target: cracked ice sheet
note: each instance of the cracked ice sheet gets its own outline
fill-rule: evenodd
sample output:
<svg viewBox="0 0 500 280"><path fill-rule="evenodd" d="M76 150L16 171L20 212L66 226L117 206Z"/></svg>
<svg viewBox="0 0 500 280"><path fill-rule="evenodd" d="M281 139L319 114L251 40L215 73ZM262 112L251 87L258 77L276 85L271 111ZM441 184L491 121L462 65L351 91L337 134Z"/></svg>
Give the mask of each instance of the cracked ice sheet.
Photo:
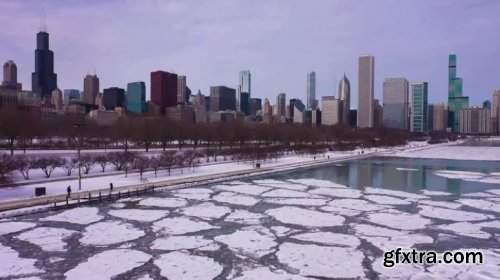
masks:
<svg viewBox="0 0 500 280"><path fill-rule="evenodd" d="M193 221L186 217L176 217L174 218L166 218L159 221L153 223L153 231L157 232L161 232L166 234L177 235L205 230L218 228L220 227L213 226L205 222L201 221Z"/></svg>
<svg viewBox="0 0 500 280"><path fill-rule="evenodd" d="M423 229L432 222L431 220L424 218L417 214L410 214L397 211L400 213L372 213L367 216L369 222L396 229L405 230L412 230Z"/></svg>
<svg viewBox="0 0 500 280"><path fill-rule="evenodd" d="M365 187L364 192L368 194L385 195L393 196L410 199L413 200L426 199L430 198L427 196L413 193L401 191L384 189L381 188Z"/></svg>
<svg viewBox="0 0 500 280"><path fill-rule="evenodd" d="M410 249L416 244L420 244L433 243L433 239L428 236L420 234L411 234L407 231L395 230L390 229L381 227L364 224L354 224L353 227L358 237L367 241L371 243L376 247L383 251L392 250L399 247L406 249Z"/></svg>
<svg viewBox="0 0 500 280"><path fill-rule="evenodd" d="M233 233L228 235L224 235L216 236L214 239L219 242L226 244L230 249L238 255L245 256L252 256L261 257L275 251L273 249L277 244L274 239L274 236L269 233L263 232L259 232L250 228L247 229L238 230Z"/></svg>
<svg viewBox="0 0 500 280"><path fill-rule="evenodd" d="M242 194L255 195L259 195L263 193L264 192L271 190L271 188L262 186L247 184L243 184L245 185L220 185L214 186L215 189L224 191L242 193Z"/></svg>
<svg viewBox="0 0 500 280"><path fill-rule="evenodd" d="M17 232L35 227L36 225L35 223L23 222L3 222L1 223L0 224L0 236L3 235Z"/></svg>
<svg viewBox="0 0 500 280"><path fill-rule="evenodd" d="M258 213L253 213L246 210L236 210L233 212L225 218L226 223L227 222L231 222L243 224L254 225L259 224L261 223L261 219L266 217L265 215Z"/></svg>
<svg viewBox="0 0 500 280"><path fill-rule="evenodd" d="M435 191L425 189L423 190L420 191L425 195L432 196L445 196L452 195L452 193L440 191Z"/></svg>
<svg viewBox="0 0 500 280"><path fill-rule="evenodd" d="M291 179L290 182L301 184L308 186L320 187L331 188L348 188L347 186L339 184L329 181L325 180L313 179Z"/></svg>
<svg viewBox="0 0 500 280"><path fill-rule="evenodd" d="M427 205L440 207L452 209L457 209L461 207L462 206L460 203L445 201L426 200L422 200L417 203Z"/></svg>
<svg viewBox="0 0 500 280"><path fill-rule="evenodd" d="M79 264L74 268L66 272L65 275L67 280L78 279L94 279L97 277L103 279L109 279L115 276L126 272L143 265L151 259L150 255L140 251L125 249L118 249L114 250L106 251L95 255L91 257L84 262Z"/></svg>
<svg viewBox="0 0 500 280"><path fill-rule="evenodd" d="M192 255L187 252L181 251L177 251L166 254L160 255L160 257L154 261L154 264L161 269L160 275L169 279L181 280L202 279L213 279L222 273L223 267L212 259L207 257Z"/></svg>
<svg viewBox="0 0 500 280"><path fill-rule="evenodd" d="M472 193L462 193L461 196L462 197L481 198L494 198L498 197L490 193L486 192L474 192Z"/></svg>
<svg viewBox="0 0 500 280"><path fill-rule="evenodd" d="M230 192L222 192L217 195L213 197L213 200L220 202L239 205L248 206L252 206L259 202L259 200L251 196L244 195Z"/></svg>
<svg viewBox="0 0 500 280"><path fill-rule="evenodd" d="M379 279L413 279L432 280L435 278L428 278L424 277L419 279L418 276L425 274L425 269L423 265L411 264L403 263L395 264L391 267L386 267L382 264L384 264L384 257L379 257L372 262L372 266L373 270L379 274ZM395 248L389 249L394 250Z"/></svg>
<svg viewBox="0 0 500 280"><path fill-rule="evenodd" d="M171 192L174 196L192 200L206 200L210 198L210 195L214 192L210 189L204 188L187 188L185 189L179 189Z"/></svg>
<svg viewBox="0 0 500 280"><path fill-rule="evenodd" d="M141 206L160 207L173 208L182 207L186 205L187 205L187 201L185 199L179 198L168 198L150 197L152 198L147 198L140 201L139 204Z"/></svg>
<svg viewBox="0 0 500 280"><path fill-rule="evenodd" d="M116 217L129 220L133 220L141 222L150 222L158 220L164 217L170 213L166 210L150 210L128 209L123 209L121 210L110 210L108 213L113 216Z"/></svg>
<svg viewBox="0 0 500 280"><path fill-rule="evenodd" d="M0 277L10 277L22 275L38 273L42 273L43 271L35 267L34 264L36 260L32 259L19 258L18 252L10 247L4 246L0 243Z"/></svg>
<svg viewBox="0 0 500 280"><path fill-rule="evenodd" d="M86 227L80 242L85 245L103 246L118 243L134 240L139 238L145 235L144 231L140 230L136 228L131 224L123 222L117 221L108 221L104 222L100 222Z"/></svg>
<svg viewBox="0 0 500 280"><path fill-rule="evenodd" d="M500 203L497 203L484 200L472 199L460 199L457 201L467 206L487 211L491 211L495 212L500 213Z"/></svg>
<svg viewBox="0 0 500 280"><path fill-rule="evenodd" d="M386 205L409 205L412 203L409 201L405 200L388 196L382 195L365 195L364 198L371 201L375 203Z"/></svg>
<svg viewBox="0 0 500 280"><path fill-rule="evenodd" d="M150 249L159 250L175 251L178 250L197 249L203 251L215 251L219 249L219 247L213 240L206 239L202 236L171 236L167 237L156 239Z"/></svg>
<svg viewBox="0 0 500 280"><path fill-rule="evenodd" d="M232 279L235 280L249 280L262 279L283 280L305 280L310 279L297 275L289 274L285 271L279 269L272 271L266 267L256 267L258 268L253 268L242 272L242 275Z"/></svg>
<svg viewBox="0 0 500 280"><path fill-rule="evenodd" d="M458 222L460 223L455 223L451 224L443 225L438 226L439 229L444 230L451 231L459 235L476 238L481 239L487 239L491 236L490 234L486 232L481 230L482 228L480 225L476 224L472 224L468 222Z"/></svg>
<svg viewBox="0 0 500 280"><path fill-rule="evenodd" d="M324 195L328 196L346 198L357 198L361 197L362 193L360 190L347 188L343 189L323 188L319 188L309 191L309 193L320 195Z"/></svg>
<svg viewBox="0 0 500 280"><path fill-rule="evenodd" d="M64 240L77 232L78 231L68 230L63 228L45 227L39 227L29 231L27 231L15 237L20 240L26 241L39 246L45 251L57 251L61 252L65 251L66 242Z"/></svg>
<svg viewBox="0 0 500 280"><path fill-rule="evenodd" d="M274 235L275 235L278 237L282 237L295 233L300 232L300 230L292 229L287 227L281 226L275 226L270 228Z"/></svg>
<svg viewBox="0 0 500 280"><path fill-rule="evenodd" d="M263 180L254 180L253 183L265 186L276 188L287 189L299 191L303 191L307 190L308 187L304 185L300 184L295 184L290 182L274 180L272 179L267 179Z"/></svg>
<svg viewBox="0 0 500 280"><path fill-rule="evenodd" d="M303 276L323 277L350 278L360 278L365 276L362 264L364 257L363 253L357 250L350 248L332 247L328 247L313 245L307 245L285 242L279 246L279 250L276 254L280 262L292 268L299 270L299 274Z"/></svg>
<svg viewBox="0 0 500 280"><path fill-rule="evenodd" d="M333 206L323 206L325 207L321 207L320 209L327 212L332 212L332 213L344 216L353 217L362 214L362 212L361 211L353 210L345 208Z"/></svg>
<svg viewBox="0 0 500 280"><path fill-rule="evenodd" d="M185 215L190 216L196 217L204 219L216 219L221 217L231 212L231 208L224 206L218 206L209 202L196 205L181 209L180 212Z"/></svg>
<svg viewBox="0 0 500 280"><path fill-rule="evenodd" d="M365 200L359 199L337 199L329 202L328 204L333 207L340 207L352 210L361 211L368 211L366 212L374 211L378 211L384 209L391 208L391 206L380 205L369 202Z"/></svg>
<svg viewBox="0 0 500 280"><path fill-rule="evenodd" d="M327 200L323 199L309 198L269 198L264 200L264 202L268 203L286 205L293 205L312 206L321 206L326 204Z"/></svg>
<svg viewBox="0 0 500 280"><path fill-rule="evenodd" d="M316 195L312 195L306 192L297 191L284 189L276 189L264 193L260 196L265 197L277 197L298 198L324 198Z"/></svg>
<svg viewBox="0 0 500 280"><path fill-rule="evenodd" d="M273 217L283 223L299 225L309 227L324 227L339 226L344 224L345 218L341 216L315 211L300 208L291 206L279 207L281 208L271 209L267 210L265 213Z"/></svg>
<svg viewBox="0 0 500 280"><path fill-rule="evenodd" d="M470 279L498 279L498 275L500 275L500 251L496 249L491 250L468 248L467 251L481 251L483 254L483 263L479 265L475 264L437 264L431 266L427 268L431 276L433 276L437 279L457 279L461 280Z"/></svg>
<svg viewBox="0 0 500 280"><path fill-rule="evenodd" d="M451 209L422 205L417 206L420 208L419 214L426 217L459 222L472 221L479 221L491 218L491 216L479 213Z"/></svg>
<svg viewBox="0 0 500 280"><path fill-rule="evenodd" d="M105 217L99 214L98 215L99 210L98 208L90 207L80 207L69 210L67 210L58 214L40 219L40 221L55 221L73 223L78 224L85 225L96 222L101 220Z"/></svg>
<svg viewBox="0 0 500 280"><path fill-rule="evenodd" d="M350 247L357 248L360 244L360 240L356 237L351 235L338 233L326 232L310 232L312 233L307 233L290 236L291 238L303 241L310 242L318 243L326 245L337 245Z"/></svg>

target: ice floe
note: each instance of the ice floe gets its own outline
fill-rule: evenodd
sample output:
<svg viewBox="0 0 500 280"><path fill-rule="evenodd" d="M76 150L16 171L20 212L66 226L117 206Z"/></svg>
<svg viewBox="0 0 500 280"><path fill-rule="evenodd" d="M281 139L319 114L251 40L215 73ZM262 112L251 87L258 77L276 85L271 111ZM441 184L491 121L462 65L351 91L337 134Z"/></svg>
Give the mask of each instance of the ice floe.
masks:
<svg viewBox="0 0 500 280"><path fill-rule="evenodd" d="M492 250L486 250L484 249L480 250L473 248L468 248L467 250L472 252L479 251L482 253L483 259L482 257L483 263L479 264L470 263L470 264L463 263L459 264L436 264L426 268L435 279L458 279L462 280L469 279L498 279L498 275L500 275L500 250L496 249ZM478 261L477 257L475 261Z"/></svg>
<svg viewBox="0 0 500 280"><path fill-rule="evenodd" d="M482 198L495 198L498 196L491 194L493 193L485 192L474 192L470 193L462 193L461 196L462 197Z"/></svg>
<svg viewBox="0 0 500 280"><path fill-rule="evenodd" d="M342 216L304 209L296 207L290 206L286 206L278 208L266 210L266 214L271 216L283 223L314 227L322 227L339 226L343 224L346 219Z"/></svg>
<svg viewBox="0 0 500 280"><path fill-rule="evenodd" d="M420 169L412 168L396 167L396 170L401 171L417 171Z"/></svg>
<svg viewBox="0 0 500 280"><path fill-rule="evenodd" d="M266 267L259 267L251 269L242 272L241 275L232 280L251 280L260 279L265 280L263 279L282 280L305 280L310 279L297 275L289 274L285 271L279 269L272 271Z"/></svg>
<svg viewBox="0 0 500 280"><path fill-rule="evenodd" d="M426 217L434 218L459 222L472 221L477 221L484 220L490 218L490 216L484 214L473 212L443 208L431 206L423 205L419 205L420 210L419 214Z"/></svg>
<svg viewBox="0 0 500 280"><path fill-rule="evenodd" d="M265 197L285 197L292 198L311 197L316 197L320 198L319 196L315 196L311 195L306 192L297 191L284 189L276 189L264 193L260 196Z"/></svg>
<svg viewBox="0 0 500 280"><path fill-rule="evenodd" d="M252 256L261 257L274 251L273 247L277 245L272 235L265 234L249 229L247 230L239 230L233 233L228 235L224 235L216 236L214 239L219 242L226 244L233 251L238 255L247 256Z"/></svg>
<svg viewBox="0 0 500 280"><path fill-rule="evenodd" d="M357 210L353 210L341 207L333 206L325 206L320 208L322 211L331 212L339 215L351 217L357 216L361 214L362 214L362 212Z"/></svg>
<svg viewBox="0 0 500 280"><path fill-rule="evenodd" d="M448 170L441 170L433 172L435 175L451 179L473 180L478 180L486 176L486 174L479 172L468 171Z"/></svg>
<svg viewBox="0 0 500 280"><path fill-rule="evenodd" d="M212 259L207 257L192 255L187 252L181 251L177 251L166 254L160 255L160 257L154 261L154 264L161 269L160 275L169 279L181 280L202 279L213 279L222 273L223 267Z"/></svg>
<svg viewBox="0 0 500 280"><path fill-rule="evenodd" d="M219 247L213 240L206 239L202 236L170 236L156 239L150 249L158 250L162 250L171 251L189 249L197 249L201 251L214 251L219 249Z"/></svg>
<svg viewBox="0 0 500 280"><path fill-rule="evenodd" d="M396 279L429 280L434 280L434 278L420 278L414 277L426 271L423 265L403 263L395 264L391 267L384 266L384 257L379 257L372 262L372 266L373 270L379 274L379 279ZM396 248L390 249L392 250ZM394 259L391 260L394 261Z"/></svg>
<svg viewBox="0 0 500 280"><path fill-rule="evenodd" d="M490 193L495 195L500 196L500 189L489 189L491 190L487 190L484 192ZM500 176L500 172L499 174L498 172L499 175L496 176Z"/></svg>
<svg viewBox="0 0 500 280"><path fill-rule="evenodd" d="M120 210L110 210L108 213L113 216L116 217L129 220L134 220L142 222L150 222L158 220L164 217L170 213L166 210L152 210L130 209L122 209Z"/></svg>
<svg viewBox="0 0 500 280"><path fill-rule="evenodd" d="M253 182L260 185L276 188L287 189L301 191L306 191L308 187L305 185L301 184L297 184L285 181L271 180L254 180Z"/></svg>
<svg viewBox="0 0 500 280"><path fill-rule="evenodd" d="M300 230L292 229L287 227L281 226L274 226L270 228L272 233L278 237L283 237L292 234L300 232Z"/></svg>
<svg viewBox="0 0 500 280"><path fill-rule="evenodd" d="M259 195L264 192L271 190L271 188L262 186L247 184L243 184L245 185L222 185L214 186L215 189L225 191L241 193L251 195Z"/></svg>
<svg viewBox="0 0 500 280"><path fill-rule="evenodd" d="M80 241L82 244L87 245L101 246L124 242L134 240L139 238L145 235L145 232L141 230L136 228L131 224L123 222L117 221L107 221L105 222L101 222L87 226Z"/></svg>
<svg viewBox="0 0 500 280"><path fill-rule="evenodd" d="M360 278L365 276L362 264L364 257L363 253L358 250L350 248L312 245L308 245L285 242L279 246L279 250L276 254L280 262L290 267L298 270L300 275L304 276L321 277L352 278Z"/></svg>
<svg viewBox="0 0 500 280"><path fill-rule="evenodd" d="M482 239L486 239L490 238L490 234L486 232L481 230L482 228L480 225L467 222L458 222L460 223L456 223L443 225L438 226L439 229L444 230L451 231L459 235L476 238Z"/></svg>
<svg viewBox="0 0 500 280"><path fill-rule="evenodd" d="M20 258L18 252L11 248L0 244L0 278L3 278L40 273L44 271L34 266L36 259L30 259Z"/></svg>
<svg viewBox="0 0 500 280"><path fill-rule="evenodd" d="M1 223L0 224L0 235L8 234L17 232L35 227L36 225L35 223L25 222L3 222Z"/></svg>
<svg viewBox="0 0 500 280"><path fill-rule="evenodd" d="M346 246L355 248L360 245L360 240L356 237L351 235L339 233L325 232L312 232L308 233L299 234L291 236L291 238L303 241L310 242L318 243L326 245Z"/></svg>
<svg viewBox="0 0 500 280"><path fill-rule="evenodd" d="M431 220L424 218L417 214L410 214L402 212L396 214L394 213L370 213L367 217L370 222L385 226L392 228L403 230L412 230L423 229L427 227L431 222Z"/></svg>
<svg viewBox="0 0 500 280"><path fill-rule="evenodd" d="M114 203L109 206L112 208L114 208L121 209L127 206L123 203L119 202L116 203Z"/></svg>
<svg viewBox="0 0 500 280"><path fill-rule="evenodd" d="M475 224L478 225L484 228L495 228L500 229L500 221L498 220L494 220L496 221L483 222Z"/></svg>
<svg viewBox="0 0 500 280"><path fill-rule="evenodd" d="M386 205L408 205L412 203L409 201L397 198L384 195L365 195L364 198L371 201L375 203Z"/></svg>
<svg viewBox="0 0 500 280"><path fill-rule="evenodd" d="M414 200L425 199L429 198L428 196L407 192L395 190L384 189L380 188L366 187L364 189L365 193L369 194L384 195L394 196Z"/></svg>
<svg viewBox="0 0 500 280"><path fill-rule="evenodd" d="M101 220L105 217L99 214L99 209L94 207L77 207L77 208L66 210L58 214L40 219L42 221L55 221L72 223L85 225L96 222Z"/></svg>
<svg viewBox="0 0 500 280"><path fill-rule="evenodd" d="M143 265L151 259L151 256L141 251L125 249L116 249L99 253L91 257L86 261L77 265L76 267L66 272L65 275L67 280L95 279L97 277L101 279L110 279L115 276L126 272Z"/></svg>
<svg viewBox="0 0 500 280"><path fill-rule="evenodd" d="M194 221L186 217L176 217L174 218L166 218L159 221L153 223L153 230L156 232L160 232L173 235L178 235L205 230L218 228L220 227L213 226L205 222L201 221Z"/></svg>
<svg viewBox="0 0 500 280"><path fill-rule="evenodd" d="M425 195L432 196L445 196L452 195L452 193L440 191L435 191L425 189L423 190L420 191Z"/></svg>
<svg viewBox="0 0 500 280"><path fill-rule="evenodd" d="M187 188L185 189L179 189L171 192L174 196L192 200L208 200L213 192L211 189L205 188Z"/></svg>
<svg viewBox="0 0 500 280"><path fill-rule="evenodd" d="M496 203L484 200L474 199L460 199L457 201L467 206L487 211L491 211L495 212L500 213L500 203Z"/></svg>
<svg viewBox="0 0 500 280"><path fill-rule="evenodd" d="M210 202L200 204L191 206L184 208L180 211L185 215L190 216L197 217L205 219L214 219L219 218L231 212L231 208L224 206L218 206Z"/></svg>
<svg viewBox="0 0 500 280"><path fill-rule="evenodd" d="M336 207L340 207L353 210L362 211L376 211L389 208L392 206L380 205L376 204L360 199L335 199L337 200L333 200L328 203L331 206Z"/></svg>
<svg viewBox="0 0 500 280"><path fill-rule="evenodd" d="M398 230L394 230L377 226L368 225L364 224L356 224L352 225L358 237L367 241L371 243L376 247L383 251L391 250L399 247L407 249L411 248L416 244L434 243L432 237L420 234L414 234L407 231Z"/></svg>
<svg viewBox="0 0 500 280"><path fill-rule="evenodd" d="M66 242L63 240L78 232L62 228L48 227L39 227L34 229L27 231L15 237L18 239L29 242L39 246L45 251L65 251Z"/></svg>
<svg viewBox="0 0 500 280"><path fill-rule="evenodd" d="M251 225L260 224L262 219L266 217L265 215L258 213L254 213L244 210L236 210L233 212L225 218L226 223L227 222L231 222Z"/></svg>
<svg viewBox="0 0 500 280"><path fill-rule="evenodd" d="M251 196L245 195L229 192L222 192L217 195L213 197L213 200L220 202L232 204L248 206L252 206L259 202L259 200Z"/></svg>
<svg viewBox="0 0 500 280"><path fill-rule="evenodd" d="M179 198L171 198L167 197L163 198L157 197L150 197L152 198L147 198L140 201L138 205L142 206L159 207L174 208L182 207L186 205L187 205L187 201L185 199Z"/></svg>
<svg viewBox="0 0 500 280"><path fill-rule="evenodd" d="M288 181L309 186L319 187L334 188L348 188L347 186L335 183L330 181L317 179L307 179L303 178L305 179L292 179L288 180Z"/></svg>
<svg viewBox="0 0 500 280"><path fill-rule="evenodd" d="M284 205L293 205L312 206L321 206L326 204L327 200L323 199L309 198L269 198L264 200L264 202L268 203Z"/></svg>
<svg viewBox="0 0 500 280"><path fill-rule="evenodd" d="M362 193L360 190L348 188L340 189L342 188L333 189L335 188L319 188L309 191L309 193L328 196L346 198L357 198L361 197Z"/></svg>
<svg viewBox="0 0 500 280"><path fill-rule="evenodd" d="M427 200L422 200L417 203L427 205L440 207L452 209L457 209L461 207L462 206L460 203L445 201Z"/></svg>

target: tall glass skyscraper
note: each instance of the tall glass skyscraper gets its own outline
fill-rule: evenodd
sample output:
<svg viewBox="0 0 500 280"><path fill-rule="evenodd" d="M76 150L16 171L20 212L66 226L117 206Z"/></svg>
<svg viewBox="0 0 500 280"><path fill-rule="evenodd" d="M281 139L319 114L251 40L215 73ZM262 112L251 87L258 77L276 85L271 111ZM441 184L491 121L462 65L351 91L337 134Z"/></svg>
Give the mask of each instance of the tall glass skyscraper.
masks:
<svg viewBox="0 0 500 280"><path fill-rule="evenodd" d="M145 82L133 82L127 84L126 98L127 106L127 111L139 114L146 112Z"/></svg>
<svg viewBox="0 0 500 280"><path fill-rule="evenodd" d="M315 108L316 94L316 76L314 71L313 71L307 74L307 109L317 109Z"/></svg>
<svg viewBox="0 0 500 280"><path fill-rule="evenodd" d="M42 99L50 99L53 90L57 88L57 74L54 73L54 56L53 52L49 48L49 34L43 30L37 33L37 47L35 51L35 70L32 74L32 91L40 93Z"/></svg>
<svg viewBox="0 0 500 280"><path fill-rule="evenodd" d="M448 125L453 131L458 132L459 130L459 121L460 111L468 107L469 105L469 98L465 96L462 96L462 88L463 82L462 78L457 78L456 73L457 59L455 54L451 54L453 55L449 55L448 76Z"/></svg>
<svg viewBox="0 0 500 280"><path fill-rule="evenodd" d="M414 83L411 85L412 95L412 104L411 127L411 131L422 132L428 132L428 82L423 82L421 83Z"/></svg>
<svg viewBox="0 0 500 280"><path fill-rule="evenodd" d="M409 84L407 79L403 78L386 78L383 84L383 123L385 127L395 128L403 130L408 130L408 105Z"/></svg>
<svg viewBox="0 0 500 280"><path fill-rule="evenodd" d="M347 125L351 124L350 123L349 117L350 113L350 83L344 72L343 77L339 84L339 98L342 102L342 115L341 122Z"/></svg>
<svg viewBox="0 0 500 280"><path fill-rule="evenodd" d="M236 109L243 112L242 108L242 104L248 108L249 103L250 105L251 91L251 74L249 70L243 70L245 71L240 71L239 76L239 83L238 88ZM247 116L249 114L249 110L248 110L244 112ZM247 93L247 95L242 96L242 93Z"/></svg>

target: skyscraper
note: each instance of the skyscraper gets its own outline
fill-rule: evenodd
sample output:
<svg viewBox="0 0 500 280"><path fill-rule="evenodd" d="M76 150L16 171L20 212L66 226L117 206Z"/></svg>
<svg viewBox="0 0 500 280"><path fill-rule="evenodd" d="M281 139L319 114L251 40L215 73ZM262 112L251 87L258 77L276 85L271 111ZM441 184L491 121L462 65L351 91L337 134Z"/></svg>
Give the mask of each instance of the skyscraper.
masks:
<svg viewBox="0 0 500 280"><path fill-rule="evenodd" d="M445 104L441 103L439 103L433 105L433 130L436 131L442 131L446 130L447 124L447 110Z"/></svg>
<svg viewBox="0 0 500 280"><path fill-rule="evenodd" d="M258 98L251 98L250 101L250 115L252 116L256 116L257 111L263 110L262 109L262 99Z"/></svg>
<svg viewBox="0 0 500 280"><path fill-rule="evenodd" d="M164 71L156 71L151 73L151 101L154 105L156 107L156 111L165 116L165 108L175 106L177 105L177 95L178 75Z"/></svg>
<svg viewBox="0 0 500 280"><path fill-rule="evenodd" d="M84 87L82 99L84 103L91 104L95 104L95 99L100 90L99 79L96 74L92 75L87 74L84 79Z"/></svg>
<svg viewBox="0 0 500 280"><path fill-rule="evenodd" d="M250 103L251 93L251 74L249 70L243 70L245 71L240 71L239 76L239 82L237 96L237 102L236 106L238 111L241 111L241 104L248 104ZM248 93L245 97L241 97L242 93ZM244 113L247 114L249 113Z"/></svg>
<svg viewBox="0 0 500 280"><path fill-rule="evenodd" d="M63 98L62 91L59 89L57 88L53 90L51 96L51 104L54 108L57 111L61 111L63 106Z"/></svg>
<svg viewBox="0 0 500 280"><path fill-rule="evenodd" d="M49 34L44 29L37 33L37 47L35 51L35 70L32 74L32 91L40 93L42 99L50 99L53 90L57 88L57 74L54 73L54 56L53 52L49 48Z"/></svg>
<svg viewBox="0 0 500 280"><path fill-rule="evenodd" d="M285 93L281 93L277 95L276 104L277 108L276 111L276 115L280 117L285 116L286 100L286 95Z"/></svg>
<svg viewBox="0 0 500 280"><path fill-rule="evenodd" d="M471 107L460 110L460 124L459 128L460 133L473 134L487 134L491 133L491 110L486 108L472 107Z"/></svg>
<svg viewBox="0 0 500 280"><path fill-rule="evenodd" d="M210 111L214 112L228 110L236 110L236 90L225 86L214 86L210 88Z"/></svg>
<svg viewBox="0 0 500 280"><path fill-rule="evenodd" d="M374 111L373 113L374 99L374 57L370 55L364 55L359 57L358 80L358 97L357 126L363 128L369 127L373 127L373 119Z"/></svg>
<svg viewBox="0 0 500 280"><path fill-rule="evenodd" d="M2 86L5 87L13 89L19 90L23 89L21 84L17 82L17 67L15 63L11 60L9 60L4 64L3 69L3 77Z"/></svg>
<svg viewBox="0 0 500 280"><path fill-rule="evenodd" d="M386 78L383 84L383 123L385 127L395 128L403 130L408 130L408 108L409 102L408 98L409 90L409 84L407 79L403 78Z"/></svg>
<svg viewBox="0 0 500 280"><path fill-rule="evenodd" d="M239 111L243 113L245 115L250 115L250 102L249 93L245 92L241 92L240 95L240 109Z"/></svg>
<svg viewBox="0 0 500 280"><path fill-rule="evenodd" d="M133 82L127 84L126 98L127 106L127 111L132 112L138 114L143 114L146 110L145 84L146 83L142 82Z"/></svg>
<svg viewBox="0 0 500 280"><path fill-rule="evenodd" d="M342 102L342 107L343 105L342 112L343 114L341 120L342 123L348 125L350 124L349 116L350 108L350 83L344 72L343 78L342 78L340 82L339 85L339 98Z"/></svg>
<svg viewBox="0 0 500 280"><path fill-rule="evenodd" d="M374 99L373 112L374 112L373 119L373 127L381 127L383 123L383 108L378 99Z"/></svg>
<svg viewBox="0 0 500 280"><path fill-rule="evenodd" d="M453 131L458 132L459 130L459 122L460 110L469 107L469 101L468 97L462 95L462 88L463 82L462 78L457 78L456 73L457 59L455 54L451 54L453 55L449 55L448 76L448 126L452 128Z"/></svg>
<svg viewBox="0 0 500 280"><path fill-rule="evenodd" d="M493 132L496 133L500 132L500 89L496 89L498 90L494 90L492 97L491 114L493 125L492 123L493 128Z"/></svg>
<svg viewBox="0 0 500 280"><path fill-rule="evenodd" d="M186 93L187 87L186 80L186 76L178 76L177 87L177 103L186 103Z"/></svg>
<svg viewBox="0 0 500 280"><path fill-rule="evenodd" d="M314 107L316 102L316 75L314 71L313 71L307 74L307 109L316 109L312 107Z"/></svg>
<svg viewBox="0 0 500 280"><path fill-rule="evenodd" d="M428 130L428 82L422 82L420 83L414 83L411 85L412 97L412 104L411 127L411 131L422 132L427 132Z"/></svg>
<svg viewBox="0 0 500 280"><path fill-rule="evenodd" d="M322 99L321 106L322 112L321 121L323 125L335 125L339 123L340 121L340 117L343 116L343 105L341 100L337 99L336 100L334 96L323 96Z"/></svg>
<svg viewBox="0 0 500 280"><path fill-rule="evenodd" d="M64 105L68 105L71 100L80 100L80 91L77 89L65 89L63 92L63 103Z"/></svg>
<svg viewBox="0 0 500 280"><path fill-rule="evenodd" d="M121 88L116 87L112 87L110 88L104 89L102 98L102 102L105 109L106 110L115 110L116 107L122 107L124 106L125 96L125 90Z"/></svg>

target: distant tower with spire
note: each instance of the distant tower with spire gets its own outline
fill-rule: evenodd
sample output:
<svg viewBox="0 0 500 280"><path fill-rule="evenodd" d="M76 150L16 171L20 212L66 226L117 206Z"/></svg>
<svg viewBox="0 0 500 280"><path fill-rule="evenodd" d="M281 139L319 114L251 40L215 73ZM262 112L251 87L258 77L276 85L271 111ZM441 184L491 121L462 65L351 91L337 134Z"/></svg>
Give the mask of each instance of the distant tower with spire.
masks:
<svg viewBox="0 0 500 280"><path fill-rule="evenodd" d="M342 120L341 118L342 123L349 125L350 121L349 119L350 113L350 83L344 72L343 78L342 78L340 82L339 85L339 91L338 89L339 98L342 102Z"/></svg>
<svg viewBox="0 0 500 280"><path fill-rule="evenodd" d="M32 74L32 91L37 92L41 95L42 99L46 99L50 100L52 95L53 90L57 88L57 74L54 73L54 54L49 48L49 33L47 33L47 26L43 21L40 28L40 32L37 33L37 46L35 50L35 70Z"/></svg>

